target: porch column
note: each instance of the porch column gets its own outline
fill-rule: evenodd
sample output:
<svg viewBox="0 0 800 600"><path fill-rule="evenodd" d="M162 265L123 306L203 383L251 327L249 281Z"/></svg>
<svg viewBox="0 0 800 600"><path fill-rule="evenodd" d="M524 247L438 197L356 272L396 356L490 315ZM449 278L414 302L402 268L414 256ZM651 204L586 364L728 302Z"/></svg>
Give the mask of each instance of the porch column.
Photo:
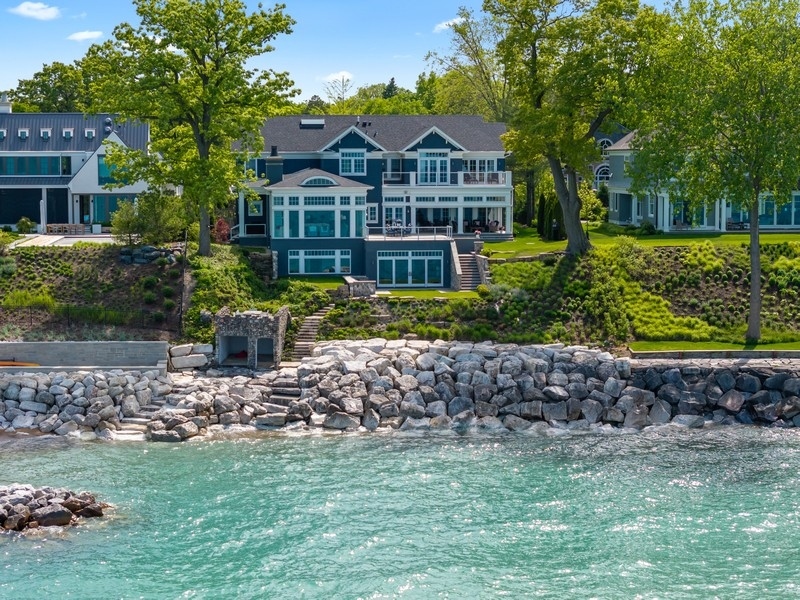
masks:
<svg viewBox="0 0 800 600"><path fill-rule="evenodd" d="M466 233L463 231L463 227L464 213L463 206L459 205L457 211L457 233L461 234Z"/></svg>
<svg viewBox="0 0 800 600"><path fill-rule="evenodd" d="M504 208L504 217L503 221L505 226L506 233L511 234L513 233L513 215L514 197L514 193L512 189L511 202L508 206Z"/></svg>
<svg viewBox="0 0 800 600"><path fill-rule="evenodd" d="M245 233L245 217L246 205L244 192L240 191L238 195L238 226L239 236L243 237ZM268 207L265 207L265 213L268 209Z"/></svg>

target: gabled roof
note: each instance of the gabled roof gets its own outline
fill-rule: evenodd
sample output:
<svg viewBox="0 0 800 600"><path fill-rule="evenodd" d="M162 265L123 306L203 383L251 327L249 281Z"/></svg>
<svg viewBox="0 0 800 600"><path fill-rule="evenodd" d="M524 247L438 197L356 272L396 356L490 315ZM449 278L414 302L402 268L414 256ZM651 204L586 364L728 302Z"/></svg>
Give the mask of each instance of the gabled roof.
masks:
<svg viewBox="0 0 800 600"><path fill-rule="evenodd" d="M610 146L606 149L607 152L620 151L627 151L632 150L631 143L634 138L636 132L632 131L624 136L614 144Z"/></svg>
<svg viewBox="0 0 800 600"><path fill-rule="evenodd" d="M327 150L338 142L352 132L364 139L367 144L380 150L387 151L377 140L377 136L371 139L369 135L360 128L352 124L350 127L344 130L322 148L318 149L321 151Z"/></svg>
<svg viewBox="0 0 800 600"><path fill-rule="evenodd" d="M141 122L131 121L124 121L111 114L85 115L81 113L0 113L0 130L5 130L5 137L0 143L0 152L95 152L112 131L116 133L127 147L146 151L149 140L149 127ZM18 133L22 129L28 129L28 137L24 140L20 139ZM50 129L50 137L46 140L40 135L43 129ZM72 129L71 139L64 138L63 131ZM85 130L94 130L94 136L90 139L85 136Z"/></svg>
<svg viewBox="0 0 800 600"><path fill-rule="evenodd" d="M265 187L267 189L296 188L304 187L306 189L331 189L332 187L353 188L359 188L365 190L373 189L374 186L372 186L333 174L324 170L313 168L309 168L284 176L284 180ZM303 182L311 178L316 177L325 178L333 181L335 185L329 186L302 186Z"/></svg>
<svg viewBox="0 0 800 600"><path fill-rule="evenodd" d="M316 152L328 145L356 125L361 133L389 151L400 152L434 128L438 130L467 151L505 151L500 137L506 130L505 124L485 122L481 116L465 115L364 115L359 117L355 115L293 115L272 118L267 121L261 130L266 150L276 145L279 154L287 152ZM317 123L312 126L301 126L302 121L308 122L313 119ZM324 125L317 124L324 119Z"/></svg>

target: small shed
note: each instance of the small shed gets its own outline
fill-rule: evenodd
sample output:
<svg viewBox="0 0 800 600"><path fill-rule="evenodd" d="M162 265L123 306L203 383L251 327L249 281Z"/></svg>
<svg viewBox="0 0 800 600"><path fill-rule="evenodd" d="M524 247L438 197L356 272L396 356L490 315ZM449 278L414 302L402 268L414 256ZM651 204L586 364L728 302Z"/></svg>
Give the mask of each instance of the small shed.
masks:
<svg viewBox="0 0 800 600"><path fill-rule="evenodd" d="M217 361L220 366L245 366L251 369L278 367L282 355L286 331L290 317L288 307L283 307L274 313L252 310L232 313L228 307L222 307L214 317L216 336Z"/></svg>

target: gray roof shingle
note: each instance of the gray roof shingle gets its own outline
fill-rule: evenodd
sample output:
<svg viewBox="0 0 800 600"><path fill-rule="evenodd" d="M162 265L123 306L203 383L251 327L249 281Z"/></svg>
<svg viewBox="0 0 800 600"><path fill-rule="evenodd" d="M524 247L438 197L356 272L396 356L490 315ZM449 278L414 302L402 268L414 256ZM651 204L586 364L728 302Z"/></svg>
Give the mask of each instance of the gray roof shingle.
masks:
<svg viewBox="0 0 800 600"><path fill-rule="evenodd" d="M337 186L351 188L374 189L372 186L343 177L319 169L309 168L285 176L283 180L272 185L266 186L266 189L293 188L299 187L303 181L313 177L322 177L333 180ZM306 186L309 188L329 189L333 186Z"/></svg>
<svg viewBox="0 0 800 600"><path fill-rule="evenodd" d="M388 151L401 151L435 127L467 151L505 151L500 137L506 130L505 123L485 122L481 116L465 115L367 115L359 117L355 115L293 115L270 118L261 129L265 150L277 145L279 152L319 152L351 127L358 125L359 130ZM324 119L324 128L300 128L301 119Z"/></svg>

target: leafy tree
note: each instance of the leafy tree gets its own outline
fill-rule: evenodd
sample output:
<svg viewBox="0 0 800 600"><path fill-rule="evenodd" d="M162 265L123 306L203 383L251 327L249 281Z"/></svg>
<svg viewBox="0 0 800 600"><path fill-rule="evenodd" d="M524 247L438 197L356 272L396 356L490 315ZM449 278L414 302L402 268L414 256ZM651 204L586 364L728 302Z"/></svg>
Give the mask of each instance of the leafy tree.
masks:
<svg viewBox="0 0 800 600"><path fill-rule="evenodd" d="M659 37L649 81L644 81L636 104L645 108L639 116L641 126L636 144L639 148L632 170L635 190L667 190L672 199L682 199L695 209L722 199L749 212L750 240L750 304L746 335L748 340L760 339L761 269L759 242L759 205L768 196L779 206L790 201L800 175L800 116L795 99L800 93L800 5L794 0L739 0L729 3L700 0L691 0L688 5L675 7L673 26Z"/></svg>
<svg viewBox="0 0 800 600"><path fill-rule="evenodd" d="M160 245L182 238L181 234L187 225L182 199L170 191L149 190L149 191L138 194L135 202L124 201L119 204L117 209L111 216L112 235L119 241L129 245L140 243L155 245Z"/></svg>
<svg viewBox="0 0 800 600"><path fill-rule="evenodd" d="M581 183L579 190L579 195L581 199L581 219L592 222L605 221L607 214L607 210L603 205L599 196L586 181Z"/></svg>
<svg viewBox="0 0 800 600"><path fill-rule="evenodd" d="M136 245L140 239L140 225L134 201L126 200L118 203L117 209L111 215L111 229L113 237L117 242L131 246Z"/></svg>
<svg viewBox="0 0 800 600"><path fill-rule="evenodd" d="M503 36L498 45L499 56L512 88L515 109L511 130L506 136L506 145L519 157L525 157L533 164L538 157L545 160L552 174L556 193L563 212L563 227L567 237L567 253L580 255L591 247L580 221L581 203L578 182L580 176L590 177L590 165L601 157L593 137L627 102L640 65L645 61L648 46L660 36L665 19L650 7L640 7L637 0L592 0L587 4L565 0L484 0L484 8L498 24Z"/></svg>
<svg viewBox="0 0 800 600"><path fill-rule="evenodd" d="M436 98L436 92L438 76L435 72L431 71L430 73L423 73L418 76L416 84L415 93L416 97L428 112L432 112Z"/></svg>
<svg viewBox="0 0 800 600"><path fill-rule="evenodd" d="M103 100L102 108L129 117L149 121L152 125L152 153L147 157L128 152L130 178L142 177L158 188L165 183L183 187L183 196L200 226L199 254L210 255L210 212L216 207L229 203L238 189L243 189L241 162L244 152L260 150L263 141L258 133L265 119L287 109L292 83L286 74L247 66L252 59L274 49L271 44L277 35L290 32L293 21L283 13L283 4L267 12L262 8L248 14L243 0L132 0L142 23L136 28L126 23L115 28L112 40L92 47L84 60L84 68L91 73L93 98ZM230 152L233 142L238 142L240 153Z"/></svg>
<svg viewBox="0 0 800 600"><path fill-rule="evenodd" d="M70 65L56 61L49 65L43 65L42 70L37 72L29 79L19 80L17 88L10 93L11 100L15 102L15 111L22 109L27 112L83 112L90 106L89 86L84 74L81 62L77 61Z"/></svg>
<svg viewBox="0 0 800 600"><path fill-rule="evenodd" d="M327 109L327 104L321 97L317 95L313 95L308 101L305 105L302 112L309 114L325 114Z"/></svg>
<svg viewBox="0 0 800 600"><path fill-rule="evenodd" d="M398 93L399 89L395 82L395 78L393 76L389 82L386 86L383 92L382 96L385 100L393 97Z"/></svg>
<svg viewBox="0 0 800 600"><path fill-rule="evenodd" d="M451 48L449 54L429 53L426 58L443 75L453 73L459 76L452 79L464 88L460 90L463 99L467 95L472 96L464 110L459 110L451 103L446 113L481 114L490 121L507 122L513 113L513 104L508 77L509 69L502 62L498 52L499 44L509 30L509 24L495 14L485 15L478 19L471 10L463 7L458 12L459 20L450 27L451 36ZM480 113L473 112L478 105L482 108Z"/></svg>

